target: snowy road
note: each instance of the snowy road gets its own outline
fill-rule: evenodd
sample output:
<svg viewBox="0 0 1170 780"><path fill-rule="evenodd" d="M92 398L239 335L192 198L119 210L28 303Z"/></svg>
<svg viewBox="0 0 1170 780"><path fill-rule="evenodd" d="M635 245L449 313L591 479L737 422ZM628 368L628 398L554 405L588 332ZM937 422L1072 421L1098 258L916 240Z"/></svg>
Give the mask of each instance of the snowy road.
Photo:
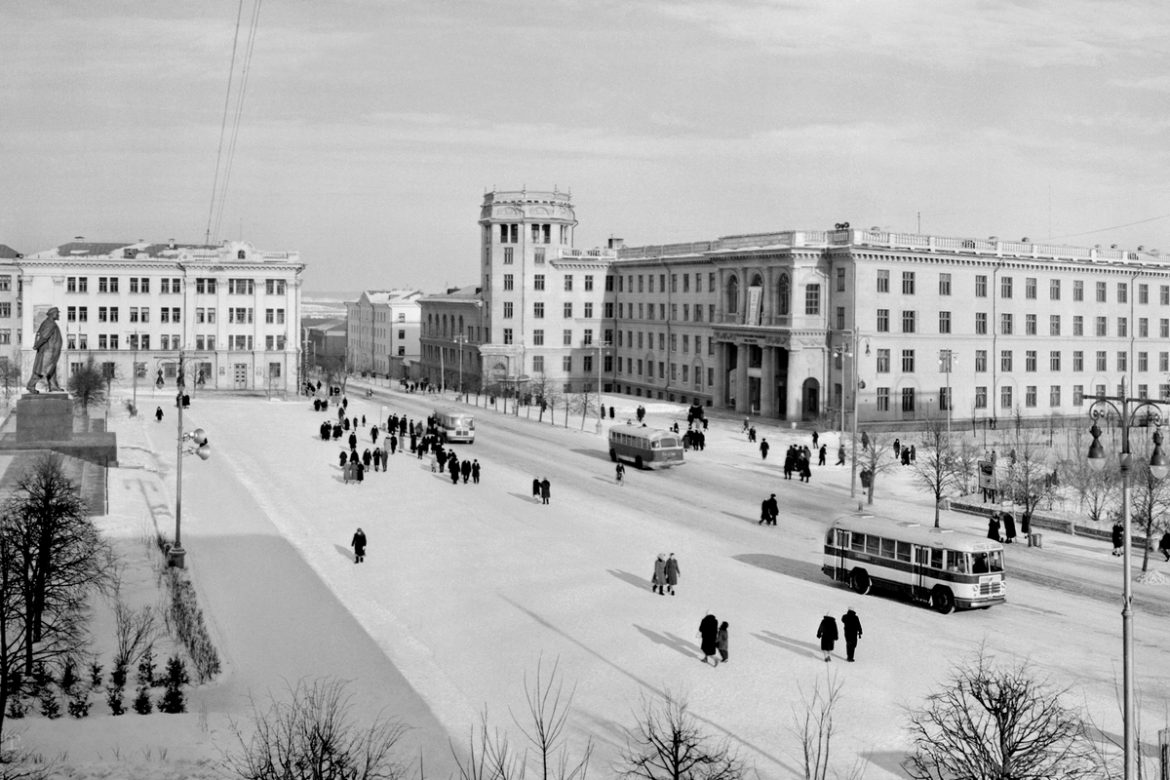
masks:
<svg viewBox="0 0 1170 780"><path fill-rule="evenodd" d="M571 419L569 429L477 409L477 444L454 449L484 464L482 485L456 485L407 454L394 456L388 473L371 473L362 486L341 483L336 444L316 437L321 415L306 400L201 399L189 417L207 430L225 475L239 483L337 598L313 609L347 609L416 690L458 743L486 705L494 725L512 729L511 714L524 712L523 688L541 660L558 659L565 683L577 686L571 728L575 745L592 735L598 747L594 766L607 767L616 759L642 696L668 692L687 697L693 712L713 735L731 737L764 778L786 778L800 773L792 713L828 672L842 681L845 700L837 716L839 769L861 756L868 778L902 777L897 764L907 746L904 707L918 705L955 663L983 647L996 656L1029 659L1038 672L1075 691L1108 734L1121 731L1114 691L1121 674L1119 598L1106 583L1120 572L1118 558L1047 539L1043 550L1009 550L1009 604L989 610L942 616L916 605L880 596L859 597L827 580L820 572L821 529L834 514L849 509L847 467L814 468L811 485L781 479L782 452L796 432L761 430L773 446L766 463L729 421L713 421L705 453L688 453L688 464L668 472L627 471L627 486L616 486L603 438ZM1167 589L1141 585L1136 602L1137 681L1148 724L1161 723L1160 709L1170 694ZM200 539L200 521L233 509L216 501L222 493L196 465L185 471L184 538L194 560L212 539ZM822 613L840 616L848 606L857 609L865 628L856 664L822 662L814 634ZM731 624L731 662L714 669L698 663L697 624L707 610ZM429 399L396 394L351 399L349 414L375 419L384 407L419 419L435 406ZM651 595L648 580L656 553L674 552L682 565L681 587L676 597ZM884 511L923 502L902 474L882 485L907 501L886 501ZM780 527L757 526L759 501L774 490L781 503ZM348 539L359 524L370 539L367 563L355 567L348 557ZM551 506L533 503L529 486L536 475L552 481ZM947 514L945 522L978 531L981 518ZM305 618L325 630L336 617L319 613ZM670 420L651 407L652 423Z"/></svg>

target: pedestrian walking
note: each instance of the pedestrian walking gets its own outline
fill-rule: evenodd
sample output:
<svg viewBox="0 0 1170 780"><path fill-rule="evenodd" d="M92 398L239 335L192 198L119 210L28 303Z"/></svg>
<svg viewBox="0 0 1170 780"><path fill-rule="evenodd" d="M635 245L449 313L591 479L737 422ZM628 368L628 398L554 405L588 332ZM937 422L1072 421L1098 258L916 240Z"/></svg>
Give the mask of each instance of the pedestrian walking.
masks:
<svg viewBox="0 0 1170 780"><path fill-rule="evenodd" d="M624 485L623 481L625 472L625 468L623 463L619 461L616 466L615 470L616 474L616 480L618 485Z"/></svg>
<svg viewBox="0 0 1170 780"><path fill-rule="evenodd" d="M1164 533L1160 540L1158 550L1163 554L1166 561L1170 561L1170 530L1169 532Z"/></svg>
<svg viewBox="0 0 1170 780"><path fill-rule="evenodd" d="M351 546L354 550L355 558L355 564L363 562L365 555L365 549L367 545L366 537L362 529L358 527L351 540Z"/></svg>
<svg viewBox="0 0 1170 780"><path fill-rule="evenodd" d="M838 638L838 630L836 620L831 616L825 614L817 630L817 636L820 640L820 645L824 655L824 661L828 662L831 661L831 651L834 649L835 643Z"/></svg>
<svg viewBox="0 0 1170 780"><path fill-rule="evenodd" d="M900 456L901 446L900 439L896 438L893 443L893 450L895 458L899 458Z"/></svg>
<svg viewBox="0 0 1170 780"><path fill-rule="evenodd" d="M533 497L535 501L539 502L541 498L541 481L539 477L533 479L532 487L532 491Z"/></svg>
<svg viewBox="0 0 1170 780"><path fill-rule="evenodd" d="M1013 515L1007 511L1002 514L1002 519L1004 535L1004 543L1013 543L1017 534Z"/></svg>
<svg viewBox="0 0 1170 780"><path fill-rule="evenodd" d="M1000 532L1000 520L997 512L992 511L988 521L988 525L987 538L999 542L1003 542Z"/></svg>
<svg viewBox="0 0 1170 780"><path fill-rule="evenodd" d="M472 469L471 464L469 461L464 460L460 466L460 470L463 483L467 484L470 478Z"/></svg>
<svg viewBox="0 0 1170 780"><path fill-rule="evenodd" d="M374 471L378 471L381 469L383 449L379 448L374 448L372 456Z"/></svg>
<svg viewBox="0 0 1170 780"><path fill-rule="evenodd" d="M1116 520L1112 528L1112 532L1111 536L1114 549L1111 555L1118 556L1123 554L1125 542L1124 533L1124 526L1120 520Z"/></svg>
<svg viewBox="0 0 1170 780"><path fill-rule="evenodd" d="M770 448L766 438L762 438L759 448L761 455L762 459L766 460L769 449Z"/></svg>
<svg viewBox="0 0 1170 780"><path fill-rule="evenodd" d="M818 432L814 430L812 433L812 442L813 448L817 448L818 444L819 436Z"/></svg>
<svg viewBox="0 0 1170 780"><path fill-rule="evenodd" d="M822 444L818 451L818 466L822 466L826 465L827 451L827 444ZM814 446L815 449L815 443Z"/></svg>
<svg viewBox="0 0 1170 780"><path fill-rule="evenodd" d="M776 525L779 511L776 496L773 492L763 503L762 512L762 520L764 524L771 525Z"/></svg>
<svg viewBox="0 0 1170 780"><path fill-rule="evenodd" d="M163 411L160 405L156 409L155 418L156 416L156 422L160 422L163 418Z"/></svg>
<svg viewBox="0 0 1170 780"><path fill-rule="evenodd" d="M472 482L479 485L481 469L480 465L477 459L474 459L471 466L471 470Z"/></svg>
<svg viewBox="0 0 1170 780"><path fill-rule="evenodd" d="M706 664L709 657L716 656L717 649L718 629L719 624L717 618L712 614L708 613L700 622L698 632L700 639L701 649L704 655L702 660ZM719 661L719 657L714 657L714 664L717 668Z"/></svg>
<svg viewBox="0 0 1170 780"><path fill-rule="evenodd" d="M362 463L358 462L359 463L354 464L356 481L359 485L363 482L364 478L364 473L365 469Z"/></svg>
<svg viewBox="0 0 1170 780"><path fill-rule="evenodd" d="M344 469L348 461L348 455L343 451L339 453L339 466Z"/></svg>
<svg viewBox="0 0 1170 780"><path fill-rule="evenodd" d="M667 590L672 596L675 595L675 585L677 585L680 575L680 568L678 562L673 553L670 553L665 564L665 579Z"/></svg>
<svg viewBox="0 0 1170 780"><path fill-rule="evenodd" d="M862 431L861 440L863 450L868 448L870 443L867 431Z"/></svg>
<svg viewBox="0 0 1170 780"><path fill-rule="evenodd" d="M545 477L540 483L540 495L542 504L547 505L549 504L550 496L550 490L551 486L550 481Z"/></svg>
<svg viewBox="0 0 1170 780"><path fill-rule="evenodd" d="M846 459L846 451L843 442L840 442L838 450L838 459L836 465L845 465Z"/></svg>
<svg viewBox="0 0 1170 780"><path fill-rule="evenodd" d="M720 660L724 663L728 662L729 625L727 621L723 621L719 627L716 638L716 647L720 656Z"/></svg>
<svg viewBox="0 0 1170 780"><path fill-rule="evenodd" d="M372 442L376 444L379 433L379 429L376 425L371 427L370 434Z"/></svg>
<svg viewBox="0 0 1170 780"><path fill-rule="evenodd" d="M362 462L364 467L369 468L372 462L372 453L370 449L366 448L362 455Z"/></svg>
<svg viewBox="0 0 1170 780"><path fill-rule="evenodd" d="M854 655L858 639L863 633L861 623L858 616L851 607L841 619L842 626L846 644L847 662L854 662Z"/></svg>
<svg viewBox="0 0 1170 780"><path fill-rule="evenodd" d="M654 568L652 576L652 592L664 595L666 579L666 562L664 554L658 554L654 564Z"/></svg>

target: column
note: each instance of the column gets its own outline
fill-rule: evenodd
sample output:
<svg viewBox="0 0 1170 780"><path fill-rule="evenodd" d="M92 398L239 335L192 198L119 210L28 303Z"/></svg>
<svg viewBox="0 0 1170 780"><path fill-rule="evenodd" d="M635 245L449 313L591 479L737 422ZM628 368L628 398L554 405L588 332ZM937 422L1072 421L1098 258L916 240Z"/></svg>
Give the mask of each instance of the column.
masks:
<svg viewBox="0 0 1170 780"><path fill-rule="evenodd" d="M799 362L799 351L789 346L788 365L786 380L787 392L787 401L786 416L789 421L798 421L802 420L803 394L803 381L796 372L796 367Z"/></svg>
<svg viewBox="0 0 1170 780"><path fill-rule="evenodd" d="M738 413L750 414L750 398L748 373L749 347L745 344L736 345L737 353L736 388L736 404L735 408Z"/></svg>
<svg viewBox="0 0 1170 780"><path fill-rule="evenodd" d="M714 354L714 381L711 391L712 408L726 408L727 404L726 385L726 369L728 344L717 342Z"/></svg>
<svg viewBox="0 0 1170 780"><path fill-rule="evenodd" d="M778 416L775 393L776 383L775 371L776 367L776 347L764 346L762 350L761 380L761 416L765 417L774 418Z"/></svg>

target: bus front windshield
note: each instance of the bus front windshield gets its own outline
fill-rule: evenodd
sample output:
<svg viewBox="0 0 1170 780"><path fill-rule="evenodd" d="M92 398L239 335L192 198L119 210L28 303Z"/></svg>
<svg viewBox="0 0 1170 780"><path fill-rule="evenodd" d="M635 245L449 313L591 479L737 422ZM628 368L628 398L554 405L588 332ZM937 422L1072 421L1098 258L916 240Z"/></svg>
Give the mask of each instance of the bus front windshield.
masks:
<svg viewBox="0 0 1170 780"><path fill-rule="evenodd" d="M1003 572L1002 555L1002 551L998 551L975 553L974 558L973 573L984 573Z"/></svg>

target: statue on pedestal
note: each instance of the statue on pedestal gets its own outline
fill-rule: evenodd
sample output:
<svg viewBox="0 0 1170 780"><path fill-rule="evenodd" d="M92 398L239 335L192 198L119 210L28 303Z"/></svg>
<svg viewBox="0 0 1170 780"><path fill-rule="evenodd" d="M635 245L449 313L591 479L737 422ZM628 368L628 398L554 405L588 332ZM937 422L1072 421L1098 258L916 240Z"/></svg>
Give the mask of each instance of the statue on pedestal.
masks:
<svg viewBox="0 0 1170 780"><path fill-rule="evenodd" d="M62 348L62 337L57 322L60 310L56 307L51 307L38 328L33 347L36 351L30 378L26 388L32 394L40 392L35 388L39 379L44 379L48 392L63 391L57 380L57 365Z"/></svg>

